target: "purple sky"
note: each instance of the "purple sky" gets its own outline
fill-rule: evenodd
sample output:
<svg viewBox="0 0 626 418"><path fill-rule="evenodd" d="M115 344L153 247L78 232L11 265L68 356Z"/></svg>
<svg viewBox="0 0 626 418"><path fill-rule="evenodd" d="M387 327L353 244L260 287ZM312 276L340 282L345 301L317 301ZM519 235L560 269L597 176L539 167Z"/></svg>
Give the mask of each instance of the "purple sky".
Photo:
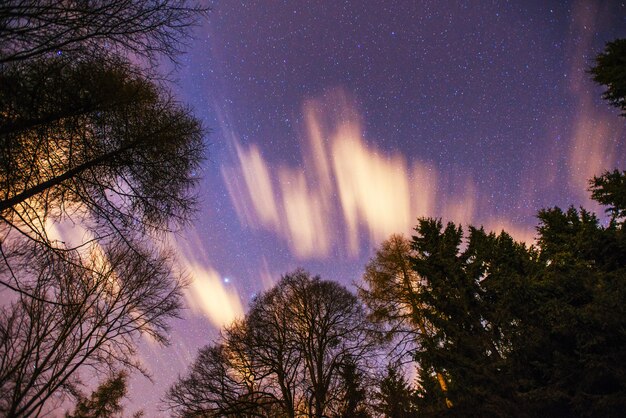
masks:
<svg viewBox="0 0 626 418"><path fill-rule="evenodd" d="M550 206L584 205L597 210L587 199L586 179L607 169L626 167L625 120L600 99L601 91L585 72L606 41L626 36L626 7L623 2L473 1L215 1L212 13L197 31L177 73L179 95L212 132L208 137L208 158L201 173L200 205L196 222L172 240L187 271L196 279L188 292L186 318L173 324L172 345L164 350L145 341L140 354L153 375L154 384L139 376L132 379L127 413L141 408L154 417L159 398L192 361L198 348L214 340L219 326L242 314L252 296L272 285L281 274L301 266L316 274L349 285L358 280L377 243L394 232L409 234L419 215L507 230L519 240L533 240L536 210Z"/></svg>

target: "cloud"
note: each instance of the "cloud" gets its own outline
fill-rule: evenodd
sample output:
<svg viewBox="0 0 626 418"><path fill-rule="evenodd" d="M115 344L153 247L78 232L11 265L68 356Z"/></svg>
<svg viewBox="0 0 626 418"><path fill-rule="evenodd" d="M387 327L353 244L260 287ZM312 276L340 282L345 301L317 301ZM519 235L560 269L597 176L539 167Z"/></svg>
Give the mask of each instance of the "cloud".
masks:
<svg viewBox="0 0 626 418"><path fill-rule="evenodd" d="M202 315L218 328L222 327L243 316L244 310L240 297L235 287L225 283L219 272L212 268L206 254L202 251L203 246L199 237L194 231L189 231L185 237L170 238L170 245L175 251L181 272L189 275L192 281L185 291L185 298L192 312Z"/></svg>
<svg viewBox="0 0 626 418"><path fill-rule="evenodd" d="M378 242L384 240L393 232L404 231L411 226L411 215L408 172L405 158L398 154L387 156L374 147L368 147L361 138L361 131L359 125L347 123L339 128L332 144L332 158L337 190L347 231L348 250L350 254L357 255L360 247L359 230L363 227L368 233L371 241Z"/></svg>
<svg viewBox="0 0 626 418"><path fill-rule="evenodd" d="M185 237L175 236L169 236L168 242L152 241L156 247L171 248L176 256L178 273L188 275L192 281L183 294L192 312L204 316L214 325L219 328L230 323L237 318L243 316L244 310L239 294L234 286L225 283L221 275L213 268L206 254L202 249L203 245L196 231L190 230ZM67 246L76 246L92 240L93 236L80 225L66 222L62 223L55 223L49 222L46 227L48 234L51 238L64 242ZM94 257L94 261L99 265L106 262L103 251L96 240L88 247Z"/></svg>
<svg viewBox="0 0 626 418"><path fill-rule="evenodd" d="M420 162L414 162L409 181L411 188L411 213L415 218L419 217L432 216L435 212L437 186L438 176L436 168L431 164Z"/></svg>
<svg viewBox="0 0 626 418"><path fill-rule="evenodd" d="M297 256L304 257L311 255L327 255L330 248L329 232L325 221L326 217L325 196L319 189L311 187L304 174L305 173L284 168L277 173L280 180L282 201L282 210L284 214L284 221L282 225L283 234L289 239L293 249Z"/></svg>
<svg viewBox="0 0 626 418"><path fill-rule="evenodd" d="M572 32L580 35L572 38L568 47L568 56L572 57L569 64L571 76L568 87L576 104L576 108L570 132L571 136L568 159L569 177L570 186L583 197L587 197L588 181L595 175L600 175L605 171L613 168L617 160L617 146L624 134L623 124L606 103L597 104L597 90L593 89L593 82L586 71L590 65L590 60L595 54L593 40L595 35L593 28L600 26L607 17L595 4L580 1L574 5L572 25Z"/></svg>
<svg viewBox="0 0 626 418"><path fill-rule="evenodd" d="M218 328L229 324L234 320L243 316L243 308L237 292L232 289L227 289L223 282L219 273L213 269L202 264L191 262L187 262L184 269L191 274L193 280L185 293L185 297L192 311L202 314L214 324Z"/></svg>
<svg viewBox="0 0 626 418"><path fill-rule="evenodd" d="M478 191L471 178L467 177L463 178L462 177L449 182L446 188L449 192L441 194L440 199L440 207L441 215L443 219L466 225L477 222L476 211Z"/></svg>
<svg viewBox="0 0 626 418"><path fill-rule="evenodd" d="M284 240L295 256L301 259L326 258L333 254L356 256L368 245L376 245L393 233L410 231L420 216L440 216L459 223L478 223L483 220L477 218L477 189L470 176L449 173L443 178L433 163L417 160L409 160L398 151L388 151L374 145L364 137L361 117L353 101L345 91L338 88L316 99L307 101L303 106L304 134L301 139L301 165L293 167L282 164L269 164L255 143L242 145L232 132L225 134L233 139L236 163L222 168L222 174L234 206L241 222L251 228L272 231Z"/></svg>
<svg viewBox="0 0 626 418"><path fill-rule="evenodd" d="M248 225L269 228L276 227L280 221L274 197L274 192L269 173L269 169L259 150L255 145L245 148L236 143L236 149L239 162L239 169L235 170L227 168L222 168L222 174L238 214ZM244 195L249 197L249 204L241 204ZM238 177L243 177L243 184L232 180ZM241 187L245 185L245 189Z"/></svg>

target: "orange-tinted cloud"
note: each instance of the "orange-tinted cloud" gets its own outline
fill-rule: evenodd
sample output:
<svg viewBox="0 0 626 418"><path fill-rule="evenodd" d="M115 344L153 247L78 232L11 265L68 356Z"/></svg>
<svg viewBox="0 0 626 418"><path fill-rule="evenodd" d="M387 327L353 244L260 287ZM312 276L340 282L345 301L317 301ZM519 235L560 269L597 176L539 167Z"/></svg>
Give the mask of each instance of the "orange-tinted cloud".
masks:
<svg viewBox="0 0 626 418"><path fill-rule="evenodd" d="M432 216L435 212L437 186L438 178L437 169L431 164L420 162L414 162L410 177L411 197L411 215L415 218L428 216Z"/></svg>
<svg viewBox="0 0 626 418"><path fill-rule="evenodd" d="M228 324L238 318L243 316L244 308L236 288L225 283L221 275L211 266L207 256L202 249L200 238L191 230L185 238L179 237L175 240L171 240L170 245L174 250L182 272L189 275L191 282L189 286L185 291L185 298L192 311L205 317L218 328Z"/></svg>
<svg viewBox="0 0 626 418"><path fill-rule="evenodd" d="M365 229L372 241L379 242L394 232L407 230L411 224L409 182L406 159L400 155L385 156L374 147L368 147L362 139L359 125L346 124L337 131L337 136L333 138L332 151L333 166L337 191L347 232L348 249L350 254L357 255L360 248L359 235L360 229Z"/></svg>
<svg viewBox="0 0 626 418"><path fill-rule="evenodd" d="M239 162L239 166L237 170L222 168L222 175L225 180L233 202L240 218L244 219L249 225L270 228L276 227L279 222L278 210L274 198L274 193L268 166L255 144L245 149L236 143L236 149ZM233 179L243 177L243 182L233 181ZM245 204L241 203L245 196L249 197Z"/></svg>
<svg viewBox="0 0 626 418"><path fill-rule="evenodd" d="M319 189L313 187L307 180L304 173L299 171L283 168L278 173L281 189L283 217L282 232L289 241L296 255L300 257L305 257L313 255L327 255L330 248L329 232L326 222L327 209L324 204L325 198Z"/></svg>
<svg viewBox="0 0 626 418"><path fill-rule="evenodd" d="M569 144L569 150L568 161L570 186L581 196L587 197L588 182L590 178L614 167L616 160L616 145L624 134L623 122L610 109L608 105L598 106L595 101L597 92L593 88L593 83L586 71L590 64L590 58L595 54L593 44L594 28L602 24L604 16L597 4L581 1L575 4L573 12L572 32L580 35L571 39L567 56L571 56L570 67L569 89L576 103L576 110L571 127L571 140Z"/></svg>
<svg viewBox="0 0 626 418"><path fill-rule="evenodd" d="M333 250L340 254L355 256L369 245L376 245L393 233L410 231L419 216L438 216L461 223L484 223L484 219L477 219L477 189L470 176L448 176L444 179L446 188L441 187L441 175L432 163L421 161L410 161L398 151L388 151L373 145L363 135L362 120L349 96L342 90L336 90L304 104L304 135L302 139L302 164L298 167L268 164L255 144L242 145L235 139L236 165L222 168L224 180L241 221L248 226L272 231L282 238L296 256L300 259L329 257Z"/></svg>

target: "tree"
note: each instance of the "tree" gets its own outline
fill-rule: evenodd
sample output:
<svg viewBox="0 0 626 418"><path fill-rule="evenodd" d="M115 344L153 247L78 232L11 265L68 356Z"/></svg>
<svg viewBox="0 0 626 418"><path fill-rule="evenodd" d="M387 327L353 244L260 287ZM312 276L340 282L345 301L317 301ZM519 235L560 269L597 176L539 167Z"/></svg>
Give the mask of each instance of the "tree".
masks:
<svg viewBox="0 0 626 418"><path fill-rule="evenodd" d="M471 227L467 236L454 224L443 225L438 219L421 219L412 240L411 267L417 283L410 312L429 326L428 332L415 332L416 343L411 353L419 366L419 382L416 401L418 416L556 416L569 417L592 416L620 416L626 405L626 359L623 347L626 340L624 299L626 295L626 245L623 219L614 217L607 226L602 226L596 216L584 210L552 208L539 212L538 240L536 247L529 248L515 241L504 232L498 235ZM624 174L616 172L594 180L593 190L614 213L621 214L625 209L620 185L624 182ZM397 286L396 292L406 299L408 293L398 280L384 275L381 260L389 261L389 257L373 259L371 266L378 266L376 276L365 275L373 286L383 279L385 286ZM368 302L384 313L385 299ZM447 384L447 392L438 384L437 373L442 374ZM371 291L365 295L373 299L377 293Z"/></svg>
<svg viewBox="0 0 626 418"><path fill-rule="evenodd" d="M98 387L89 398L81 397L72 414L66 414L66 418L106 418L120 415L123 409L119 402L125 397L127 390L127 374L122 371L113 374L102 383Z"/></svg>
<svg viewBox="0 0 626 418"><path fill-rule="evenodd" d="M403 236L394 234L382 243L375 255L366 266L365 273L363 277L364 285L358 288L360 298L364 301L368 308L370 320L387 327L385 331L390 339L396 339L397 345L403 348L413 346L429 339L435 331L433 325L420 313L424 309L419 297L424 282L414 269L411 260L417 255L411 246L410 241ZM447 390L446 379L440 371L436 371L434 375L443 394L445 403L450 406L450 400L445 397ZM405 354L411 354L414 350L404 350Z"/></svg>
<svg viewBox="0 0 626 418"><path fill-rule="evenodd" d="M132 336L144 332L153 334L159 342L166 342L164 322L175 313L180 303L182 279L173 274L169 258L145 249L144 234L167 230L169 224L187 220L194 204L192 188L196 181L192 175L201 161L202 131L199 123L163 90L149 82L122 61L107 63L84 61L69 62L59 58L37 63L21 64L0 74L2 81L0 129L0 212L1 252L0 280L7 288L16 291L18 302L5 307L2 319L4 355L34 362L28 350L48 347L47 335L54 339L53 347L78 342L76 351L68 351L68 358L42 357L57 367L72 364L79 366L100 362L109 368L114 360L132 367ZM70 375L50 373L47 364L33 374L21 363L6 363L8 376L0 381L0 388L12 402L7 408L9 415L35 413L55 391L68 393ZM132 297L110 297L98 287L68 288L68 281L104 283L110 275L132 284ZM86 231L87 240L60 242L48 234L50 224L60 222L78 225ZM124 348L122 354L102 356L90 338L100 330L107 330L101 335L106 347ZM14 324L14 319L25 315L32 327L42 330L36 339ZM152 303L148 317L134 316L141 297ZM122 315L101 315L100 304L108 304ZM65 320L68 308L83 324ZM42 389L33 391L32 386L20 386L25 380ZM74 373L79 367L67 367L65 371ZM56 318L58 322L48 323L45 318ZM43 262L33 264L34 256ZM123 328L117 321L125 318ZM111 267L104 272L101 266ZM23 345L14 343L23 339Z"/></svg>
<svg viewBox="0 0 626 418"><path fill-rule="evenodd" d="M43 236L41 223L48 217L71 218L73 212L79 211L78 216L92 215L117 228L157 228L172 219L185 219L193 202L189 191L195 182L192 175L201 160L202 150L202 128L186 109L174 101L167 92L135 73L131 66L120 60L109 63L89 61L69 62L64 59L53 59L3 72L0 82L3 87L0 99L2 110L0 119L1 145L0 177L3 185L0 196L0 209L6 225L15 226L25 225L29 230L25 233L35 237Z"/></svg>
<svg viewBox="0 0 626 418"><path fill-rule="evenodd" d="M337 283L322 280L318 277L312 278L305 272L299 270L283 277L275 287L255 299L246 318L225 330L219 344L202 348L189 374L181 379L166 394L166 405L176 416L190 416L196 414L202 416L346 416L353 413L363 413L364 390L360 383L364 362L372 353L364 311L355 296Z"/></svg>
<svg viewBox="0 0 626 418"><path fill-rule="evenodd" d="M520 298L526 294L518 290L525 288L534 268L534 254L522 244L516 243L505 232L498 235L470 227L467 247L463 249L463 233L461 228L449 222L444 228L440 220L420 219L412 244L417 256L413 260L413 268L423 281L422 290L419 294L419 316L432 325L434 332L419 341L414 356L421 368L420 377L423 383L417 406L432 405L433 401L442 397L438 387L434 392L423 389L435 387L424 382L435 372L443 373L448 384L446 396L450 399L452 406L449 413L453 415L476 414L483 416L519 416L519 403L505 362L520 320L518 311L525 308L528 301ZM445 409L439 404L440 413Z"/></svg>
<svg viewBox="0 0 626 418"><path fill-rule="evenodd" d="M611 172L605 172L603 175L594 177L590 182L590 188L592 198L603 205L607 206L606 212L611 214L613 221L622 220L626 217L626 171L615 170Z"/></svg>
<svg viewBox="0 0 626 418"><path fill-rule="evenodd" d="M606 44L604 52L597 55L595 59L596 65L589 70L593 77L594 81L607 87L606 91L603 93L603 97L612 105L622 110L622 116L626 116L626 39L618 39Z"/></svg>
<svg viewBox="0 0 626 418"><path fill-rule="evenodd" d="M208 9L195 2L183 0L151 0L147 1L135 0L98 0L86 2L61 2L46 0L33 0L27 1L9 0L3 2L0 9L0 64L30 60L56 54L65 54L73 56L90 56L96 54L101 58L112 55L129 53L154 60L163 55L172 58L180 51L181 42L188 37L189 30Z"/></svg>
<svg viewBox="0 0 626 418"><path fill-rule="evenodd" d="M540 212L539 241L542 270L537 282L541 302L526 321L533 332L521 341L518 353L532 355L532 367L517 366L534 386L526 396L536 402L536 406L563 416L619 416L626 406L626 371L623 366L626 356L622 348L626 339L623 301L626 296L626 268L624 224L613 221L606 227L601 226L595 215L583 210L553 208ZM606 201L618 210L626 209L619 202Z"/></svg>
<svg viewBox="0 0 626 418"><path fill-rule="evenodd" d="M377 394L377 398L376 411L385 417L398 418L413 418L417 416L414 404L414 392L401 370L400 364L395 364L391 363L387 365L386 373L379 382L379 388Z"/></svg>
<svg viewBox="0 0 626 418"><path fill-rule="evenodd" d="M266 394L259 388L254 370L248 367L247 357L242 357L227 344L222 343L201 348L187 376L180 378L168 391L166 400L168 408L177 416L184 417L209 417L213 416L238 417L278 416L278 414L269 414L275 407L278 401L270 394Z"/></svg>
<svg viewBox="0 0 626 418"><path fill-rule="evenodd" d="M115 0L110 2L5 1L0 7L0 282L9 292L0 313L0 408L5 416L39 415L57 398L74 397L80 390L79 370L142 369L134 357L135 341L142 333L161 343L167 343L167 320L178 314L185 277L174 273L167 251L156 251L153 241L160 233L189 221L195 201L193 189L203 150L203 130L199 121L162 86L154 83L148 69L130 64L127 55L142 56L154 63L160 52L174 59L180 38L206 9L189 2L162 0L149 1ZM51 225L72 225L84 238L61 241L50 233Z"/></svg>
<svg viewBox="0 0 626 418"><path fill-rule="evenodd" d="M202 128L186 109L174 101L167 92L136 73L130 65L121 60L106 63L90 61L72 62L60 58L16 66L0 74L0 210L0 231L4 237L0 245L3 266L1 284L22 293L24 285L34 278L20 274L29 260L20 258L18 248L28 241L62 259L67 259L69 252L80 249L86 242L60 242L48 236L48 224L59 222L78 224L88 231L93 240L104 245L113 238L133 252L133 244L145 233L168 229L168 225L188 220L194 204L193 187L196 181L193 175L202 158Z"/></svg>
<svg viewBox="0 0 626 418"><path fill-rule="evenodd" d="M144 52L151 56L160 51L173 58L180 38L206 9L194 3L178 0L132 1L78 3L41 1L4 3L0 8L0 213L1 252L3 265L1 284L21 293L28 278L18 277L21 267L16 249L25 239L62 257L86 243L63 243L48 237L48 225L59 222L76 223L87 229L94 241L106 240L114 236L126 243L130 251L137 235L164 229L173 221L187 221L194 203L192 188L202 155L202 129L199 122L162 87L154 84L122 55ZM106 52L93 55L103 45ZM60 47L65 53L52 55Z"/></svg>
<svg viewBox="0 0 626 418"><path fill-rule="evenodd" d="M106 372L121 368L142 369L134 357L136 339L141 333L160 343L167 342L168 318L177 317L180 308L183 283L179 280L172 280L167 257L144 249L144 254L128 254L121 245L113 245L92 255L86 260L75 259L73 263L61 262L44 254L33 254L30 270L39 276L28 292L35 297L20 294L18 300L0 309L0 414L9 417L38 415L51 401L78 393L81 384L77 372L86 368L96 372ZM47 298L56 302L50 303Z"/></svg>
<svg viewBox="0 0 626 418"><path fill-rule="evenodd" d="M338 412L337 416L344 418L370 418L369 407L367 397L368 393L365 380L366 372L360 369L359 365L349 356L344 361L339 370L340 378L342 384L340 388L340 394Z"/></svg>

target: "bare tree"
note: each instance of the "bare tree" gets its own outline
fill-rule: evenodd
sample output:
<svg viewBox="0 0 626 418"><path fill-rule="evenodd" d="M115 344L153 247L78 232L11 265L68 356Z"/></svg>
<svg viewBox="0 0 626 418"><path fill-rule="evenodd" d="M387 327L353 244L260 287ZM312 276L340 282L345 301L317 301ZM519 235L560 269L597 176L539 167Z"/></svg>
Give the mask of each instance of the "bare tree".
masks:
<svg viewBox="0 0 626 418"><path fill-rule="evenodd" d="M40 276L27 291L36 297L22 295L14 302L0 310L0 410L6 417L39 415L53 398L77 393L79 382L77 371L84 367L101 372L123 367L134 369L142 369L134 358L135 338L143 334L161 343L166 343L167 320L178 315L181 289L184 283L172 277L166 256L145 250L142 255L128 254L122 247L113 245L106 249L93 245L90 260L75 260L74 264L59 262L42 254L35 254L37 262L33 263L32 272ZM58 303L47 303L44 299L54 300Z"/></svg>
<svg viewBox="0 0 626 418"><path fill-rule="evenodd" d="M130 53L153 60L163 55L173 59L181 50L182 44L189 35L189 30L208 9L196 1L180 0L95 0L91 1L55 0L7 0L0 3L0 64L23 61L47 56L51 54L65 54L73 56L90 56L96 54L101 57L124 53Z"/></svg>
<svg viewBox="0 0 626 418"><path fill-rule="evenodd" d="M203 348L188 376L180 379L166 395L166 406L179 416L214 416L233 415L297 417L341 416L346 410L355 411L360 408L345 396L348 389L357 392L358 385L356 381L365 371L367 358L374 353L374 342L369 337L364 311L356 297L339 284L315 278L300 270L282 278L276 287L261 295L252 303L250 312L242 322L225 330L220 344ZM353 396L351 400L362 401Z"/></svg>
<svg viewBox="0 0 626 418"><path fill-rule="evenodd" d="M271 387L267 388L267 379L263 379L256 370L250 367L248 357L229 344L222 343L202 348L188 375L178 380L169 390L167 396L167 401L169 408L173 409L178 416L185 417L211 417L215 416L230 417L253 417L284 416L284 411L279 405L279 400L271 392ZM235 329L240 325L234 325Z"/></svg>
<svg viewBox="0 0 626 418"><path fill-rule="evenodd" d="M321 417L330 412L339 409L338 402L342 385L341 370L348 363L361 363L367 354L372 354L372 347L368 339L369 326L366 321L364 309L356 297L336 282L322 280L318 277L310 279L304 271L298 271L293 274L284 277L279 287L284 287L290 302L284 306L290 318L296 344L304 363L304 368L307 378L304 393L308 394L308 410L314 417Z"/></svg>

